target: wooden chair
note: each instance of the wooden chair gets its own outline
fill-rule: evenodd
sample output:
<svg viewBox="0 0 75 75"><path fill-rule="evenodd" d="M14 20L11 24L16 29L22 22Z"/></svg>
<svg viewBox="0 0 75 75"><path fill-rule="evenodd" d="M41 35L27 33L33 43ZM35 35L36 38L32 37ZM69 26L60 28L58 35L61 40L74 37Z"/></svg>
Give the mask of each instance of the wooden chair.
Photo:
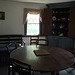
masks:
<svg viewBox="0 0 75 75"><path fill-rule="evenodd" d="M30 36L30 45L36 45L36 40L39 39L39 36Z"/></svg>
<svg viewBox="0 0 75 75"><path fill-rule="evenodd" d="M19 47L18 46L15 42L13 42L7 45L8 55L8 60L9 58L8 64L9 62L8 67L8 75L10 75L11 66L10 63L10 53Z"/></svg>
<svg viewBox="0 0 75 75"><path fill-rule="evenodd" d="M14 50L17 49L18 45L14 42L13 42L9 44L8 43L7 48L9 53L10 53Z"/></svg>
<svg viewBox="0 0 75 75"><path fill-rule="evenodd" d="M7 45L8 52L8 56L9 62L8 61L9 65L8 70L8 75L10 75L11 66L10 61L10 53L16 49L22 47L20 46L14 42L11 43ZM24 45L25 47L25 42Z"/></svg>
<svg viewBox="0 0 75 75"><path fill-rule="evenodd" d="M0 35L0 63L8 63L9 58L8 60L9 55L8 57L9 54L7 53L9 53L15 48L15 45L13 44L14 46L10 46L11 44L12 43L16 43L16 46L21 47L25 46L25 41L22 39L23 35Z"/></svg>
<svg viewBox="0 0 75 75"><path fill-rule="evenodd" d="M23 63L19 61L12 59L11 58L12 70L12 75L16 75L17 72L18 74L19 75L31 75L31 66L29 64Z"/></svg>
<svg viewBox="0 0 75 75"><path fill-rule="evenodd" d="M48 46L49 45L49 41L46 39L37 39L36 41L36 45L41 45Z"/></svg>

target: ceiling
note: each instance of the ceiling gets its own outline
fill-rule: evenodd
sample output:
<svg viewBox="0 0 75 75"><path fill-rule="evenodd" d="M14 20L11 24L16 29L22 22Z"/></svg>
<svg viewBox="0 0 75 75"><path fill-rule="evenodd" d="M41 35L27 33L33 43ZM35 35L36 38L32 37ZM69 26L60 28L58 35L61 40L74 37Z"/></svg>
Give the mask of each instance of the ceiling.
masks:
<svg viewBox="0 0 75 75"><path fill-rule="evenodd" d="M23 2L36 3L48 4L51 3L57 3L64 2L75 1L75 0L0 0L1 1L14 1Z"/></svg>

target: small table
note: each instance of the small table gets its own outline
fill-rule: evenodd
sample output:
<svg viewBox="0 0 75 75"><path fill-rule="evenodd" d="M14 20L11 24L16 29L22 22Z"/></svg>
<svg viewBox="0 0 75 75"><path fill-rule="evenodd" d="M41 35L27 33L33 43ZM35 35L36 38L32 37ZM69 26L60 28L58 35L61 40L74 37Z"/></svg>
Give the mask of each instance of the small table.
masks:
<svg viewBox="0 0 75 75"><path fill-rule="evenodd" d="M15 50L10 54L10 58L15 59L21 62L26 63L30 65L31 65L31 67L32 71L47 72L51 72L51 75L55 75L55 72L58 71L65 69L69 67L75 63L73 62L74 58L73 54L70 53L70 52L60 48L47 46L41 46L31 45L29 46L23 47ZM45 50L51 54L46 55L38 56L34 53L34 50Z"/></svg>

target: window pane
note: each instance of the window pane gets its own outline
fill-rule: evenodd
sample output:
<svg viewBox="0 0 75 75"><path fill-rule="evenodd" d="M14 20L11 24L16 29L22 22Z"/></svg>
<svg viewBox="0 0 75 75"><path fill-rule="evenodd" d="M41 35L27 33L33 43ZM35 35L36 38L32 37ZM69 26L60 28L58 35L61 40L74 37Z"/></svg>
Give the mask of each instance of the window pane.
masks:
<svg viewBox="0 0 75 75"><path fill-rule="evenodd" d="M39 24L32 24L28 23L27 26L27 35L39 35Z"/></svg>
<svg viewBox="0 0 75 75"><path fill-rule="evenodd" d="M29 14L28 12L27 17L28 23L39 23L39 14Z"/></svg>

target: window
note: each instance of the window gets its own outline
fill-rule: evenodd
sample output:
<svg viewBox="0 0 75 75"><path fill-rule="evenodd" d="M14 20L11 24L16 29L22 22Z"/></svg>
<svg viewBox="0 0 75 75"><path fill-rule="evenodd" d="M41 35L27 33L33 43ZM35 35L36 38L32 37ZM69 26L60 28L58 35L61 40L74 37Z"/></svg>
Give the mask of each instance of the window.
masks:
<svg viewBox="0 0 75 75"><path fill-rule="evenodd" d="M39 35L40 34L39 21L40 14L32 14L28 13L27 16L27 30L26 35Z"/></svg>
<svg viewBox="0 0 75 75"><path fill-rule="evenodd" d="M24 11L24 21L25 29L24 27L25 31L25 35L28 36L36 36L41 34L42 32L42 17L41 10L39 9L29 9L25 8Z"/></svg>

